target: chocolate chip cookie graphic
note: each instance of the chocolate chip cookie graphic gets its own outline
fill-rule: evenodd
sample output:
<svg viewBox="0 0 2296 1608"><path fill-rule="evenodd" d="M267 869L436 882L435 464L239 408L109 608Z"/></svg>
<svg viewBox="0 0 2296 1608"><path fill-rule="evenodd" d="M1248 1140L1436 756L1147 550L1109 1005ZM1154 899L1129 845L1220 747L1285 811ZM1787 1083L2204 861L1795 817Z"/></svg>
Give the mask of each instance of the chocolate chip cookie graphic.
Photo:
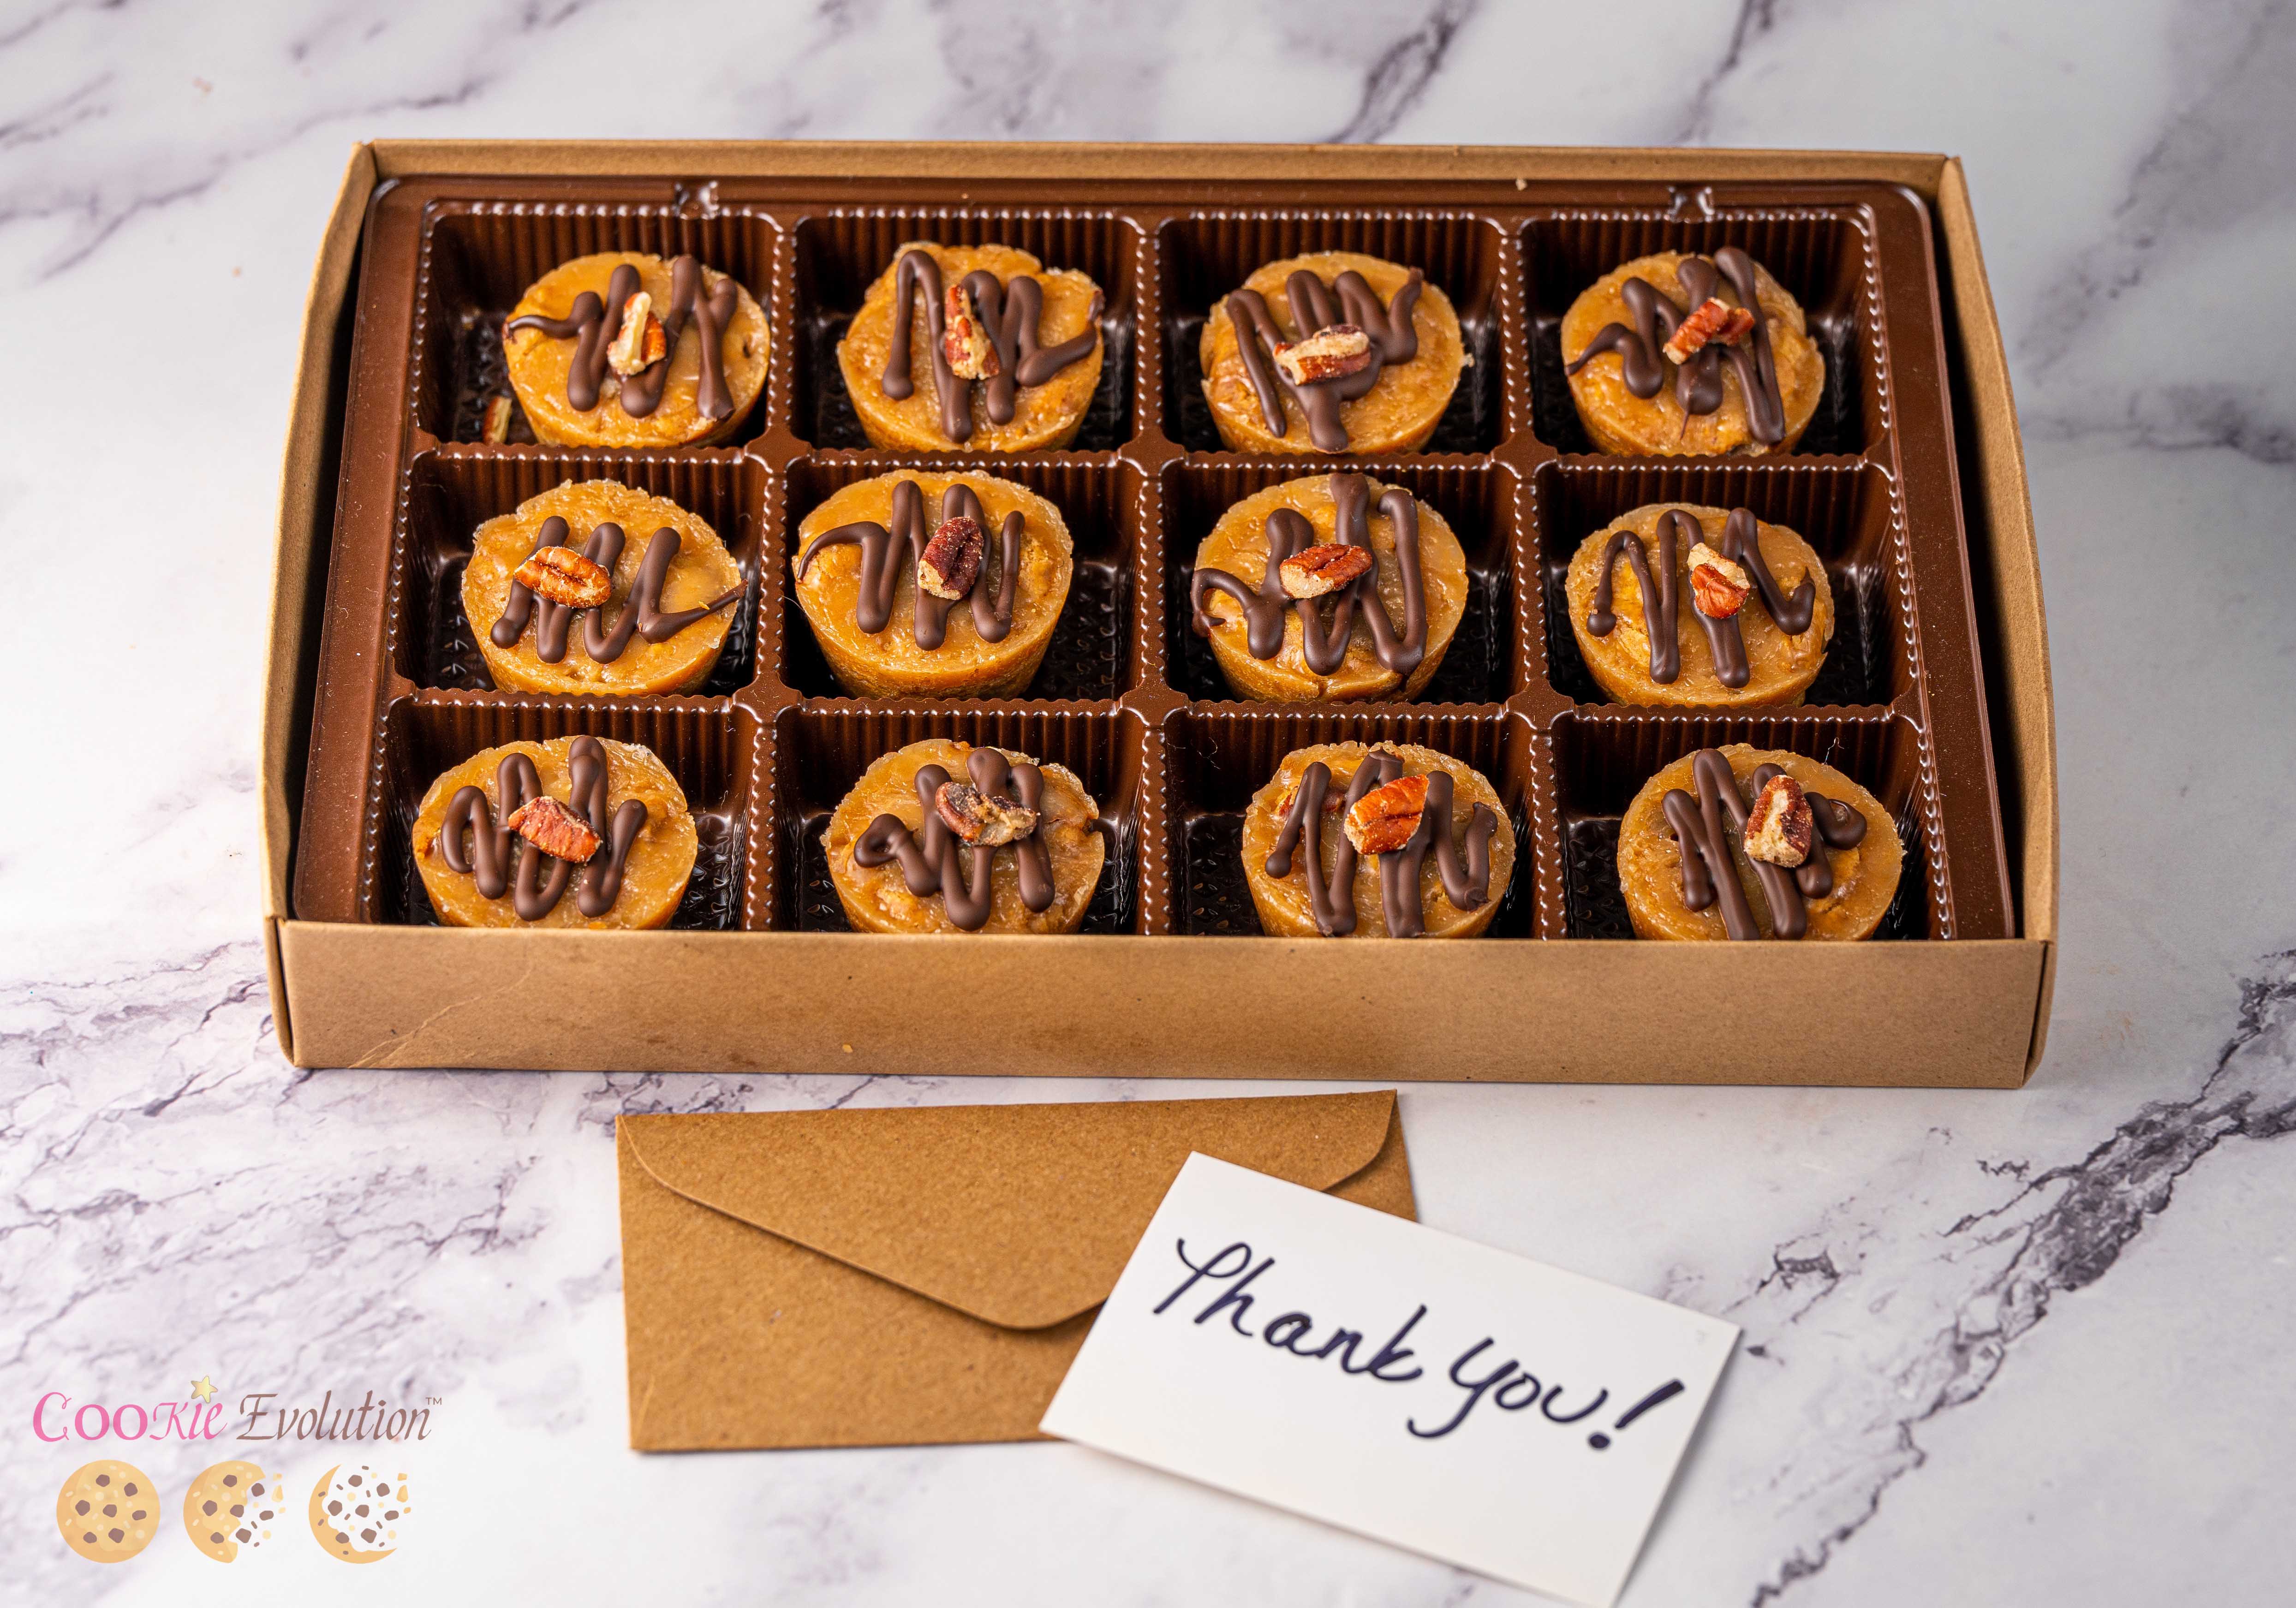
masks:
<svg viewBox="0 0 2296 1608"><path fill-rule="evenodd" d="M129 1464L114 1460L98 1460L76 1470L64 1482L57 1500L57 1520L62 1534L73 1551L94 1563L119 1563L141 1553L157 1532L159 1503L149 1476Z"/></svg>
<svg viewBox="0 0 2296 1608"><path fill-rule="evenodd" d="M308 1508L312 1534L330 1555L353 1564L373 1563L392 1555L410 1507L408 1482L404 1473L386 1478L367 1464L332 1467L314 1486Z"/></svg>
<svg viewBox="0 0 2296 1608"><path fill-rule="evenodd" d="M195 1477L185 1495L183 1511L185 1530L195 1547L210 1559L227 1563L235 1561L241 1550L259 1547L271 1537L273 1522L285 1511L280 1478L249 1461L229 1461L212 1465Z"/></svg>

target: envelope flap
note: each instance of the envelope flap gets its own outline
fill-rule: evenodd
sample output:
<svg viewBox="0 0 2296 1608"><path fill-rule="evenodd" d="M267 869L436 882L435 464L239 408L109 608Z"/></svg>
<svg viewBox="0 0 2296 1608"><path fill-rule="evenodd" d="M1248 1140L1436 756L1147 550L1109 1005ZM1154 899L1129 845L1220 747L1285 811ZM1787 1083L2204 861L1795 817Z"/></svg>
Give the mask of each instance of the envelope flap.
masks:
<svg viewBox="0 0 2296 1608"><path fill-rule="evenodd" d="M1195 1151L1319 1191L1343 1182L1378 1157L1394 1115L1394 1093L1384 1091L1324 1096L623 1117L619 1124L638 1162L661 1185L685 1197L988 1322L1021 1330L1051 1326L1104 1300L1186 1156Z"/></svg>

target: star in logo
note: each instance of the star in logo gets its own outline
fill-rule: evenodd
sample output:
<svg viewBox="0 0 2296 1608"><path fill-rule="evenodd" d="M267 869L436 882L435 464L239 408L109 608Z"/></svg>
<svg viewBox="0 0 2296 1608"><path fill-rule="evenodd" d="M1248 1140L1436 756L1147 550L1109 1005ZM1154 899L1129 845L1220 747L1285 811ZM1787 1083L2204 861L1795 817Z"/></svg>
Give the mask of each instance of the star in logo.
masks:
<svg viewBox="0 0 2296 1608"><path fill-rule="evenodd" d="M211 1402L217 1392L210 1376L203 1375L191 1385L191 1395L202 1402Z"/></svg>

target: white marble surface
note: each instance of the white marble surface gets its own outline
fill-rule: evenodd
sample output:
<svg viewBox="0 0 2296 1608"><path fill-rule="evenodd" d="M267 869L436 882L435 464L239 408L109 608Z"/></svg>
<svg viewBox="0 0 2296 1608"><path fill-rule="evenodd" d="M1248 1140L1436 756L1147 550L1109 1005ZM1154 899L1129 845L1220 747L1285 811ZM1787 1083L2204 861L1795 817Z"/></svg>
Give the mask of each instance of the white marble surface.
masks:
<svg viewBox="0 0 2296 1608"><path fill-rule="evenodd" d="M349 142L366 135L943 135L1777 144L1953 150L1966 157L2026 425L2054 647L2064 818L2062 955L2049 1059L2020 1094L1423 1087L1403 1097L1427 1221L1733 1317L1748 1333L1627 1597L1629 1604L2256 1603L2285 1599L2296 1379L2282 1358L2296 1312L2296 953L2290 732L2296 727L2296 396L2279 309L2296 241L2296 12L2259 0L2123 0L2078 7L1964 0L1668 0L1630 29L1619 6L895 4L696 4L653 13L534 4L101 6L53 0L0 14L0 274L13 406L0 455L0 544L10 574L0 879L0 1601L238 1602L325 1587L353 1600L872 1603L1497 1603L1516 1594L1426 1562L1060 1446L642 1459L626 1450L610 1126L618 1111L1179 1095L1191 1085L295 1073L274 1050L256 943L255 741L275 480L305 280ZM77 1451L33 1438L36 1398L176 1399L202 1373L225 1389L442 1397L433 1437L405 1459L422 1484L422 1530L386 1565L347 1571L293 1537L227 1571L196 1557L172 1521L143 1558L105 1571L63 1552L47 1514ZM171 1504L203 1456L139 1448ZM616 65L652 61L675 87L629 93ZM284 1460L297 1489L331 1460L305 1450Z"/></svg>

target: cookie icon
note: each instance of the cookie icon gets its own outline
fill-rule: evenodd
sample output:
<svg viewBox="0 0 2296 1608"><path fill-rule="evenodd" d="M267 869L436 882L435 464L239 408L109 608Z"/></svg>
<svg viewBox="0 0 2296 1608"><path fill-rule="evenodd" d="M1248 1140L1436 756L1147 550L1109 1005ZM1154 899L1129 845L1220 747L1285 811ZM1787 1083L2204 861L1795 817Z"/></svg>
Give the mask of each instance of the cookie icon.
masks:
<svg viewBox="0 0 2296 1608"><path fill-rule="evenodd" d="M370 1464L332 1467L314 1486L308 1508L312 1533L328 1553L348 1563L367 1563L389 1556L396 1547L403 1523L411 1507L407 1478L403 1473L386 1479Z"/></svg>
<svg viewBox="0 0 2296 1608"><path fill-rule="evenodd" d="M57 1523L67 1544L82 1557L98 1563L115 1563L136 1556L157 1533L158 1498L148 1475L127 1463L108 1459L92 1462L75 1471L63 1483L57 1499Z"/></svg>
<svg viewBox="0 0 2296 1608"><path fill-rule="evenodd" d="M210 1559L227 1563L235 1561L242 1548L257 1548L271 1537L271 1522L285 1510L279 1476L266 1473L257 1463L228 1461L210 1466L194 1478L184 1497L183 1514L185 1530L195 1547Z"/></svg>

